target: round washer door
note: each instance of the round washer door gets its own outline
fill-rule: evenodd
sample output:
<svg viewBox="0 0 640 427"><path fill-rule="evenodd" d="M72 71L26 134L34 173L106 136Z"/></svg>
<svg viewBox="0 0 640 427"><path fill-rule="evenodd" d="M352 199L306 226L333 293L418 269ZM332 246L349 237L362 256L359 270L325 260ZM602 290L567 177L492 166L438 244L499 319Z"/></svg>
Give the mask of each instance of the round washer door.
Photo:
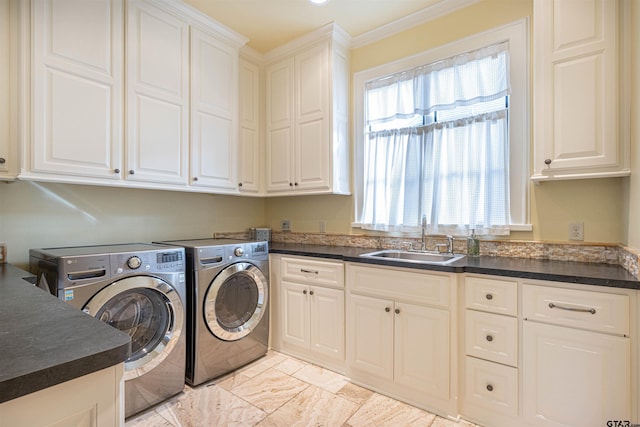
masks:
<svg viewBox="0 0 640 427"><path fill-rule="evenodd" d="M204 319L211 333L224 341L235 341L247 336L258 324L264 315L268 298L268 282L261 270L253 264L245 262L240 262L227 267L218 274L211 283L205 295L204 308Z"/></svg>
<svg viewBox="0 0 640 427"><path fill-rule="evenodd" d="M111 283L96 294L82 309L89 314L131 336L131 355L125 362L125 380L141 376L158 366L172 351L183 332L184 308L179 296L173 287L166 282L154 277L146 276L133 276Z"/></svg>

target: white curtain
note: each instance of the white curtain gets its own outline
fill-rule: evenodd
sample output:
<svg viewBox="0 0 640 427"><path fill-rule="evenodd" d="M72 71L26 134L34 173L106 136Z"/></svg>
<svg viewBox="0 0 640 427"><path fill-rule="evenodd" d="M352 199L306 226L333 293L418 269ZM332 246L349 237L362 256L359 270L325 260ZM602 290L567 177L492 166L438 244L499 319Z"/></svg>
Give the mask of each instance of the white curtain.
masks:
<svg viewBox="0 0 640 427"><path fill-rule="evenodd" d="M471 228L478 234L509 234L509 192L508 113L505 103L497 111L483 112L479 103L503 99L509 93L508 44L502 43L368 83L366 88L367 124L364 152L364 188L361 224L363 228L390 231L419 231L421 216L426 214L429 233L467 234ZM419 123L429 123L439 115L445 118L428 125L405 127L408 119L414 123L417 116L426 116ZM388 125L386 130L369 131L381 122Z"/></svg>

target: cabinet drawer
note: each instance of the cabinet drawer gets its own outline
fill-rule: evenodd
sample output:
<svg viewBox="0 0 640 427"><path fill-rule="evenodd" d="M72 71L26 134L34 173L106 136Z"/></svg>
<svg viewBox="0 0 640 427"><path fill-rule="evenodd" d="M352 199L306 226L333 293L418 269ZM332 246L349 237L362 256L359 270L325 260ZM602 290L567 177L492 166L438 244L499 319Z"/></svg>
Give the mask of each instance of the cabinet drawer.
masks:
<svg viewBox="0 0 640 427"><path fill-rule="evenodd" d="M523 316L527 319L597 331L629 336L629 297L624 295L569 289L565 289L532 285L523 285Z"/></svg>
<svg viewBox="0 0 640 427"><path fill-rule="evenodd" d="M500 314L515 316L517 315L517 284L516 282L474 277L465 277L465 305L468 308Z"/></svg>
<svg viewBox="0 0 640 427"><path fill-rule="evenodd" d="M474 404L496 412L511 416L517 416L518 412L518 369L482 360L467 356L465 359L465 398L466 402Z"/></svg>
<svg viewBox="0 0 640 427"><path fill-rule="evenodd" d="M282 275L283 279L294 282L335 287L344 288L344 264L340 262L322 261L308 258L282 257L281 259Z"/></svg>
<svg viewBox="0 0 640 427"><path fill-rule="evenodd" d="M450 292L452 276L402 270L401 269L365 267L357 265L349 264L347 271L347 278L350 291L373 296L420 304L429 304L448 308L450 303Z"/></svg>
<svg viewBox="0 0 640 427"><path fill-rule="evenodd" d="M466 354L472 356L512 366L517 366L518 356L518 322L516 318L491 314L470 310L466 310L465 315L465 342Z"/></svg>

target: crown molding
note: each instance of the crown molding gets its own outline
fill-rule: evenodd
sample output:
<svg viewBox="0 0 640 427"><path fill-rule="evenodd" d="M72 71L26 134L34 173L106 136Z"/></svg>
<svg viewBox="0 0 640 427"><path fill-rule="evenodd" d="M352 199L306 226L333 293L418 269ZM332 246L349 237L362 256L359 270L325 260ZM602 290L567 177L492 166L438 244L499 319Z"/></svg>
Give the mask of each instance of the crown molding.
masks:
<svg viewBox="0 0 640 427"><path fill-rule="evenodd" d="M389 37L430 21L434 20L451 13L469 6L481 0L442 0L432 5L404 17L352 38L350 48L357 49Z"/></svg>

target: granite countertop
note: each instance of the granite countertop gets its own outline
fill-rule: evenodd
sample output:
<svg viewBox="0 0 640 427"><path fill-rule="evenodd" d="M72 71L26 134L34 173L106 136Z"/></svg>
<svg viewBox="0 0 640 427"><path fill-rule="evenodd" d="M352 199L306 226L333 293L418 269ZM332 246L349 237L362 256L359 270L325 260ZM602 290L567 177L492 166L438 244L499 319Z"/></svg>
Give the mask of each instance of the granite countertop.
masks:
<svg viewBox="0 0 640 427"><path fill-rule="evenodd" d="M0 349L0 403L115 365L127 359L130 352L130 336L71 306L27 282L24 278L33 276L27 272L9 264L0 264Z"/></svg>
<svg viewBox="0 0 640 427"><path fill-rule="evenodd" d="M566 261L561 261L506 257L497 257L483 256L471 258L467 257L447 265L436 265L409 263L391 260L383 260L359 257L362 254L372 252L377 249L367 248L328 246L281 243L271 243L269 249L270 253L274 253L317 257L370 264L459 273L471 273L573 283L634 289L640 290L640 281L619 265Z"/></svg>

